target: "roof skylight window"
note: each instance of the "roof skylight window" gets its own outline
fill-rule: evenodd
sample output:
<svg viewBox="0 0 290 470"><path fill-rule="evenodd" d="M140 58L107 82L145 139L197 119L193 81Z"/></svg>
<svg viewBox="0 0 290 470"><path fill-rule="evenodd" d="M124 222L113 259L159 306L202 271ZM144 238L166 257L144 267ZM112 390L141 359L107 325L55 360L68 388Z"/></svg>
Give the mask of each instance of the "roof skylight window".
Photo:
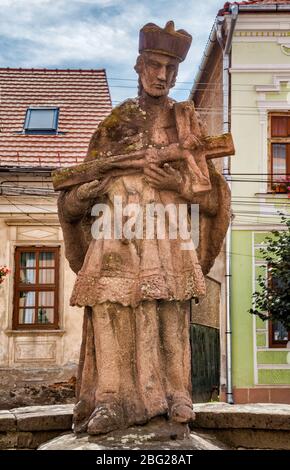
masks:
<svg viewBox="0 0 290 470"><path fill-rule="evenodd" d="M27 111L24 126L25 133L56 133L58 124L58 120L59 108L53 107L31 107L27 109Z"/></svg>

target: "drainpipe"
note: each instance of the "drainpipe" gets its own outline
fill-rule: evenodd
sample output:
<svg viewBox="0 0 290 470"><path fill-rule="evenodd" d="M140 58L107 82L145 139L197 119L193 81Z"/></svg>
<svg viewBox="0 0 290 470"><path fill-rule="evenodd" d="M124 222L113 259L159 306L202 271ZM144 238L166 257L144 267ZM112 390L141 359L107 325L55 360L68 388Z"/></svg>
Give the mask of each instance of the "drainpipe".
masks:
<svg viewBox="0 0 290 470"><path fill-rule="evenodd" d="M229 73L230 61L230 55L233 35L238 16L239 9L238 5L235 4L230 7L231 16L230 21L230 27L225 44L224 44L222 31L225 20L225 16L217 18L216 26L217 34L217 39L223 51L223 132L226 133L230 132L229 98L230 96L230 77ZM234 404L232 381L232 337L231 314L231 257L232 235L232 223L230 222L226 237L226 315L226 399L228 404ZM230 170L230 156L225 159L223 172L231 191Z"/></svg>

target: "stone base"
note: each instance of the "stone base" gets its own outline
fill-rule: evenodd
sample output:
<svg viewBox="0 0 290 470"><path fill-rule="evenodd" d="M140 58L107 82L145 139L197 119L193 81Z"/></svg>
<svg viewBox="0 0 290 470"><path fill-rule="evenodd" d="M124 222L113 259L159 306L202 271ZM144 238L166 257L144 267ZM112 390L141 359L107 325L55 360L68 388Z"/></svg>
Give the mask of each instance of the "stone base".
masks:
<svg viewBox="0 0 290 470"><path fill-rule="evenodd" d="M190 432L187 425L169 422L161 418L156 418L144 426L135 426L125 430L115 431L104 435L92 436L86 434L76 435L73 433L66 434L52 440L40 446L37 450L107 450L111 449L120 450L168 450L172 449L189 450L224 450L228 448L216 439L213 435L205 434L198 432Z"/></svg>
<svg viewBox="0 0 290 470"><path fill-rule="evenodd" d="M225 403L202 403L193 405L193 409L196 417L195 421L190 425L194 431L198 432L202 429L203 433L214 433L217 438L220 439L232 448L284 450L290 450L290 404L265 404L261 403L255 404L230 405Z"/></svg>
<svg viewBox="0 0 290 470"><path fill-rule="evenodd" d="M72 429L72 421L73 405L59 405L51 406L42 406L22 407L4 411L0 410L0 449L35 449L40 445Z"/></svg>

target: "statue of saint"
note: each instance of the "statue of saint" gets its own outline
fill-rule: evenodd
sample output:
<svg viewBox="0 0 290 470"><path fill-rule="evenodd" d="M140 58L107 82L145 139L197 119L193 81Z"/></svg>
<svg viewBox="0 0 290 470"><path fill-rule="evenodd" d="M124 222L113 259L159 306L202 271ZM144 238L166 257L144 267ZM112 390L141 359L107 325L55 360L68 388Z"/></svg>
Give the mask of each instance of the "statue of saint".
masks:
<svg viewBox="0 0 290 470"><path fill-rule="evenodd" d="M63 229L67 257L77 276L71 298L71 305L85 307L82 342L77 387L77 403L74 410L74 430L94 435L145 423L158 416L181 423L187 423L194 419L191 395L191 360L189 330L190 301L205 296L205 276L211 267L222 246L230 215L230 198L227 184L209 159L234 152L220 137L217 144L210 140L192 102L176 102L168 96L170 89L174 86L180 62L184 60L191 44L192 37L183 30L175 30L171 20L163 29L150 22L140 30L139 53L135 67L139 80L139 93L137 98L127 100L112 110L111 114L100 124L91 139L84 165L90 168L98 164L98 177L90 178L82 168L82 183L67 185L61 192L58 200L60 221ZM153 204L172 205L178 209L180 204L200 204L200 241L198 249L184 249L184 241L179 232L174 239L166 232L164 237L147 237L145 212ZM116 216L115 200L122 201L123 206L140 208L142 215L142 236L126 238L123 233L113 233L112 237L93 237L91 228L94 220L91 212L96 203L104 204L110 209L112 225ZM171 223L165 213L165 224L168 229ZM129 212L121 217L128 221Z"/></svg>

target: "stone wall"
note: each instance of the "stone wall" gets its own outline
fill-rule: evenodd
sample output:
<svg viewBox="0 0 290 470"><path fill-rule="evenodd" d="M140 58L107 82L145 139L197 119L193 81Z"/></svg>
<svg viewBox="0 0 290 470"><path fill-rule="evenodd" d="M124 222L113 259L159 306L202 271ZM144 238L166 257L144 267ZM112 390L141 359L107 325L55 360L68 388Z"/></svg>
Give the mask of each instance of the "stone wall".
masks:
<svg viewBox="0 0 290 470"><path fill-rule="evenodd" d="M230 405L223 403L213 403L209 404L194 404L193 408L197 418L192 425L195 437L207 437L219 439L221 443L233 449L265 449L290 450L290 405L257 404L239 405ZM42 444L58 436L66 434L70 439L72 427L72 415L73 409L72 405L60 405L56 406L29 407L0 411L0 449L36 449ZM65 450L70 448L59 445L58 449ZM77 444L78 449L81 447L81 438ZM138 430L142 432L142 425ZM210 446L207 450L214 449ZM197 450L203 448L197 446Z"/></svg>
<svg viewBox="0 0 290 470"><path fill-rule="evenodd" d="M209 403L207 404L194 404L193 408L196 415L196 419L191 427L195 430L200 430L204 433L214 434L216 438L230 447L237 449L249 449L290 450L290 405L264 404L264 403L241 405L231 405L224 403Z"/></svg>
<svg viewBox="0 0 290 470"><path fill-rule="evenodd" d="M72 415L73 405L60 405L58 406L48 406L36 407L38 406L11 409L11 410L0 411L0 449L35 449L41 444L62 434L72 429Z"/></svg>

